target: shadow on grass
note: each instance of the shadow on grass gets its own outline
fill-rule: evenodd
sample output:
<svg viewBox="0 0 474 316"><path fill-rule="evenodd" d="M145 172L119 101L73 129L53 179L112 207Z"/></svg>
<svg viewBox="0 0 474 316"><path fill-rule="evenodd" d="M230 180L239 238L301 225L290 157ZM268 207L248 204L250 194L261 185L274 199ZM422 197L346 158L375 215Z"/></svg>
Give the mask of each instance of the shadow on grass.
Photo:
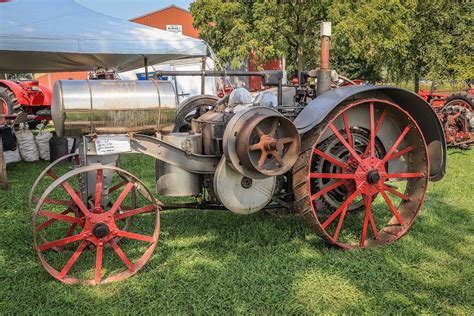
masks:
<svg viewBox="0 0 474 316"><path fill-rule="evenodd" d="M261 214L242 216L219 211L179 210L162 212L160 241L154 255L143 269L134 277L119 283L95 287L68 286L54 280L41 266L31 246L31 224L26 205L27 190L33 181L15 181L12 190L0 196L3 210L0 216L0 302L5 313L31 312L66 313L233 313L353 313L376 312L421 313L472 313L472 255L473 251L472 210L445 202L446 196L437 190L430 193L421 215L404 238L393 245L359 251L342 251L314 235L306 226L302 218L290 215L276 218ZM26 176L29 170L14 170Z"/></svg>

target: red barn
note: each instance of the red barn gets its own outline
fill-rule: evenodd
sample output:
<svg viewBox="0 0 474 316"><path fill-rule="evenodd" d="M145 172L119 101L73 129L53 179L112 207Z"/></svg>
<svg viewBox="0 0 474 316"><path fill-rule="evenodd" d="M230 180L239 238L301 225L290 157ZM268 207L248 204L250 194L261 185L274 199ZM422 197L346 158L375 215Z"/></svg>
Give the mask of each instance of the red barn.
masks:
<svg viewBox="0 0 474 316"><path fill-rule="evenodd" d="M192 15L189 11L173 5L132 19L129 21L141 24L160 29L178 33L189 37L198 38L199 34L198 30L193 27L193 19Z"/></svg>

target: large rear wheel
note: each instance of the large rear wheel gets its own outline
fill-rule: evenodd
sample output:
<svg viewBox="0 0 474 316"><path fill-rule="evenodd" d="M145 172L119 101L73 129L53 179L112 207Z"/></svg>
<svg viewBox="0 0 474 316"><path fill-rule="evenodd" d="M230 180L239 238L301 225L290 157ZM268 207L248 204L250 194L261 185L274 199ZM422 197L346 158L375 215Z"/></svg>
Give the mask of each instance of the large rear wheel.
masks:
<svg viewBox="0 0 474 316"><path fill-rule="evenodd" d="M20 106L16 97L14 93L10 90L6 88L2 87L0 87L0 115L12 115Z"/></svg>
<svg viewBox="0 0 474 316"><path fill-rule="evenodd" d="M300 156L294 168L293 179L297 210L303 214L312 228L332 243L347 249L360 248L394 242L402 236L413 223L419 212L425 196L429 175L428 151L422 132L411 116L399 106L387 100L381 99L364 99L345 104L338 107L319 125L302 137L302 147L305 151Z"/></svg>

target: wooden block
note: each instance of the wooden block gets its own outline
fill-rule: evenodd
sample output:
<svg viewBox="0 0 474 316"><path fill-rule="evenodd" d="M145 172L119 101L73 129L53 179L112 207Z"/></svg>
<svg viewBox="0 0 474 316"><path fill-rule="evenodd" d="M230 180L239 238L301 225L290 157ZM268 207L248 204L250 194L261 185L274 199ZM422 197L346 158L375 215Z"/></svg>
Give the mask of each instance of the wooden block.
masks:
<svg viewBox="0 0 474 316"><path fill-rule="evenodd" d="M8 185L6 169L6 164L4 159L3 150L3 143L2 136L0 133L0 179L1 187L3 190L7 190L8 189Z"/></svg>

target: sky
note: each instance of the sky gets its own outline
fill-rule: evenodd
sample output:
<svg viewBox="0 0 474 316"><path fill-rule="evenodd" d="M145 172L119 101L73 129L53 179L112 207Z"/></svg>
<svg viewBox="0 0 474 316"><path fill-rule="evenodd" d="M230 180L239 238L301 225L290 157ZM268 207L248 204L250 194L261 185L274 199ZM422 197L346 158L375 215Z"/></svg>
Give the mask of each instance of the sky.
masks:
<svg viewBox="0 0 474 316"><path fill-rule="evenodd" d="M111 16L127 20L149 13L174 4L187 10L192 0L74 0L79 4L91 9L102 13Z"/></svg>

